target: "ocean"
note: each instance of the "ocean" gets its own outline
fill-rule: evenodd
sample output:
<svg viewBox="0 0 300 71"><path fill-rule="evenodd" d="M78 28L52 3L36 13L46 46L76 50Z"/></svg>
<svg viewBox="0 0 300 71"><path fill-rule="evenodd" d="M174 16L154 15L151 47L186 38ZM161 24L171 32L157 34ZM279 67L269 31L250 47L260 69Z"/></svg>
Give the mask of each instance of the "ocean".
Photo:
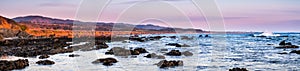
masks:
<svg viewBox="0 0 300 71"><path fill-rule="evenodd" d="M142 42L126 40L128 41L108 42L109 48L105 49L96 50L90 51L76 51L71 53L67 53L51 55L48 59L53 61L56 63L53 65L38 65L34 62L41 60L37 58L24 58L29 60L30 66L20 70L31 71L41 71L39 70L48 71L46 70L53 71L227 71L232 68L238 67L241 68L245 68L250 71L295 71L300 70L300 54L290 53L293 50L299 50L299 48L281 49L274 47L279 46L280 41L286 40L286 42L290 42L294 45L300 46L300 34L294 33L276 33L287 37L253 37L252 34L163 34L141 35L140 36L148 37L151 36L176 36L179 38L169 38L165 37L158 40L154 40ZM114 47L120 47L128 49L139 48L144 48L150 53L155 53L159 55L163 55L167 58L162 59L144 58L148 53L141 54L136 56L137 57L131 56L125 57L110 55L105 55L105 52L109 50ZM183 60L183 66L172 67L168 68L160 68L155 64L162 60ZM111 66L105 66L101 64L92 64L91 62L97 59L102 58L106 58L108 57L116 58L120 62L118 62ZM163 54L171 50L178 50L182 52L187 51L194 53L192 56L167 56ZM176 43L189 45L191 47L178 47L165 45L169 43ZM68 57L69 54L76 54L81 55L78 57ZM162 49L168 49L168 51L162 51ZM285 52L288 54L277 54ZM208 35L208 37L204 37L204 35ZM199 35L203 35L202 37Z"/></svg>

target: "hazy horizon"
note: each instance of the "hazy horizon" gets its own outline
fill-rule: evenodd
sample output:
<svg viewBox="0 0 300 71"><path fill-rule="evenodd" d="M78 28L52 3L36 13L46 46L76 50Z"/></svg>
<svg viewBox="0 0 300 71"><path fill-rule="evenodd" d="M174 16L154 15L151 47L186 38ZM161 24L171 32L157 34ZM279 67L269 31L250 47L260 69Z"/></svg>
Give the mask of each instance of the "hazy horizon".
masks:
<svg viewBox="0 0 300 71"><path fill-rule="evenodd" d="M189 28L201 29L210 31L208 24L202 12L198 12L198 9L193 5L192 1L188 0L126 0L118 1L114 0L102 11L102 17L99 18L97 22L104 22L108 23L110 22L117 23L140 24L148 24L150 23L156 25L168 27ZM251 32L249 31L260 32L266 31L277 32L300 32L300 28L298 28L300 20L299 15L300 17L300 7L299 5L300 1L294 0L263 0L265 1L257 0L246 0L242 1L234 0L225 0L227 1L220 0L216 0L217 3L223 17L225 25L225 31L244 31ZM12 18L23 16L32 15L37 15L54 18L63 19L69 19L74 20L76 15L77 10L80 4L81 4L81 0L74 0L70 1L66 0L45 0L41 1L29 0L3 0L0 4L0 15L5 17ZM154 9L153 6L143 6L144 9L137 8L128 15L143 14L148 14L152 16L163 17L161 18L168 17L171 19L160 21L162 20L157 19L153 19L140 21L131 21L127 22L118 20L121 14L127 9L134 4L142 3L145 2L163 2L169 4L175 8L173 9L180 9L178 13L173 12L169 6L161 5L157 5ZM166 12L171 14L152 14L146 10ZM187 20L180 19L186 17L190 20L187 24ZM130 18L130 20L136 20L136 18ZM181 12L184 15L179 15ZM84 21L83 19L79 21ZM94 20L90 22L95 22Z"/></svg>

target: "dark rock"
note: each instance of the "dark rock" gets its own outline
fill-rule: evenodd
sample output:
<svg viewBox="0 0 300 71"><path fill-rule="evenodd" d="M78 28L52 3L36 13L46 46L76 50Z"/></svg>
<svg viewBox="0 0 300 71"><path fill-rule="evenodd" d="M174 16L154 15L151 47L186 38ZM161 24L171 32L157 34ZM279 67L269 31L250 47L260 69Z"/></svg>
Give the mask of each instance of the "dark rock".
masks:
<svg viewBox="0 0 300 71"><path fill-rule="evenodd" d="M188 51L182 52L183 55L188 56L193 56L193 53L189 52L190 51Z"/></svg>
<svg viewBox="0 0 300 71"><path fill-rule="evenodd" d="M282 41L278 44L281 46L289 46L293 44L291 42L287 42L286 44L285 40Z"/></svg>
<svg viewBox="0 0 300 71"><path fill-rule="evenodd" d="M300 50L294 50L289 53L293 53L300 54Z"/></svg>
<svg viewBox="0 0 300 71"><path fill-rule="evenodd" d="M283 52L281 53L276 53L279 54L289 54L287 52Z"/></svg>
<svg viewBox="0 0 300 71"><path fill-rule="evenodd" d="M36 64L41 65L51 65L55 64L55 62L48 60L43 60L36 62Z"/></svg>
<svg viewBox="0 0 300 71"><path fill-rule="evenodd" d="M43 59L51 57L49 55L43 54L45 55L41 55L39 58L39 59Z"/></svg>
<svg viewBox="0 0 300 71"><path fill-rule="evenodd" d="M168 38L176 39L176 36L171 36Z"/></svg>
<svg viewBox="0 0 300 71"><path fill-rule="evenodd" d="M199 35L199 37L204 37L201 35Z"/></svg>
<svg viewBox="0 0 300 71"><path fill-rule="evenodd" d="M102 59L98 59L92 62L93 64L97 64L102 63L104 64L102 65L109 66L113 65L113 63L117 63L118 61L114 58L106 58Z"/></svg>
<svg viewBox="0 0 300 71"><path fill-rule="evenodd" d="M173 56L181 56L182 55L180 51L178 50L171 50L170 52L166 53L166 55Z"/></svg>
<svg viewBox="0 0 300 71"><path fill-rule="evenodd" d="M69 57L79 57L81 55L76 54L73 54L69 55Z"/></svg>
<svg viewBox="0 0 300 71"><path fill-rule="evenodd" d="M134 51L138 51L140 53L148 53L148 51L147 51L143 48L137 48L135 49L134 50Z"/></svg>
<svg viewBox="0 0 300 71"><path fill-rule="evenodd" d="M160 59L164 59L166 58L162 55L157 55L154 53L150 53L152 54L149 54L143 57L150 58L155 58Z"/></svg>
<svg viewBox="0 0 300 71"><path fill-rule="evenodd" d="M280 42L279 45L286 45L285 40L284 40Z"/></svg>
<svg viewBox="0 0 300 71"><path fill-rule="evenodd" d="M142 38L138 37L129 37L129 40L137 41L141 42L145 42L146 41Z"/></svg>
<svg viewBox="0 0 300 71"><path fill-rule="evenodd" d="M18 69L23 69L27 67L28 65L29 67L29 63L27 59L21 59L14 61L0 60L0 70L3 71L1 70L6 71Z"/></svg>
<svg viewBox="0 0 300 71"><path fill-rule="evenodd" d="M183 44L183 45L176 43L167 43L169 44L165 44L169 46L182 47L191 47L189 45Z"/></svg>
<svg viewBox="0 0 300 71"><path fill-rule="evenodd" d="M172 46L181 47L181 45L177 43L169 43L165 45Z"/></svg>
<svg viewBox="0 0 300 71"><path fill-rule="evenodd" d="M134 50L130 50L132 56L133 55L139 55L141 53L138 51Z"/></svg>
<svg viewBox="0 0 300 71"><path fill-rule="evenodd" d="M245 68L232 68L234 69L229 69L229 71L249 71Z"/></svg>
<svg viewBox="0 0 300 71"><path fill-rule="evenodd" d="M205 37L209 37L209 35L205 35Z"/></svg>
<svg viewBox="0 0 300 71"><path fill-rule="evenodd" d="M274 48L299 48L299 46L293 45L285 45L283 46L278 46Z"/></svg>
<svg viewBox="0 0 300 71"><path fill-rule="evenodd" d="M183 66L183 61L171 61L163 60L158 63L156 65L161 68L175 67L178 66Z"/></svg>
<svg viewBox="0 0 300 71"><path fill-rule="evenodd" d="M95 42L96 46L96 49L104 49L109 47L105 42L101 41L97 41Z"/></svg>

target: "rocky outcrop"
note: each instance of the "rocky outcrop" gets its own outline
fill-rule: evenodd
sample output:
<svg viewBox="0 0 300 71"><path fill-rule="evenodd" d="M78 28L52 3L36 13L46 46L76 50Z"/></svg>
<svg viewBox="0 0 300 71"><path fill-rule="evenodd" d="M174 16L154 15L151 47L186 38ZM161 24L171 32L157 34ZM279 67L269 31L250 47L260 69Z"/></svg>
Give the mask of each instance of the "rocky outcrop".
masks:
<svg viewBox="0 0 300 71"><path fill-rule="evenodd" d="M293 46L291 42L287 42L286 44L285 40L283 41L282 41L278 44L281 45L274 48L299 48L299 46L294 45Z"/></svg>
<svg viewBox="0 0 300 71"><path fill-rule="evenodd" d="M29 67L29 63L27 59L21 59L14 61L0 60L0 70L3 71L1 70L6 71L18 69L23 69L27 67L28 65Z"/></svg>
<svg viewBox="0 0 300 71"><path fill-rule="evenodd" d="M163 61L158 62L160 63L154 64L161 68L175 67L178 66L183 66L183 61L178 60L180 61L173 61L161 60Z"/></svg>
<svg viewBox="0 0 300 71"><path fill-rule="evenodd" d="M73 52L73 48L69 47L70 48L64 48L66 47L70 45L71 44L67 44L64 42L71 41L72 41L72 39L60 38L58 38L60 39L55 41L55 40L50 38L46 38L44 39L18 39L10 40L0 41L1 48L0 53L1 51L0 56L2 55L6 55L22 57L32 57L40 55L45 55L43 54L49 55L61 53L64 53ZM43 56L42 58L44 58Z"/></svg>
<svg viewBox="0 0 300 71"><path fill-rule="evenodd" d="M29 37L30 35L24 31L28 28L26 26L22 25L19 24L14 21L15 20L10 19L0 16L0 34L3 38L12 37Z"/></svg>
<svg viewBox="0 0 300 71"><path fill-rule="evenodd" d="M102 59L98 59L92 62L93 64L97 64L101 63L106 66L112 66L114 64L112 63L117 63L118 61L114 58L104 58Z"/></svg>
<svg viewBox="0 0 300 71"><path fill-rule="evenodd" d="M36 64L41 65L51 65L55 64L55 62L48 60L43 60L36 62Z"/></svg>

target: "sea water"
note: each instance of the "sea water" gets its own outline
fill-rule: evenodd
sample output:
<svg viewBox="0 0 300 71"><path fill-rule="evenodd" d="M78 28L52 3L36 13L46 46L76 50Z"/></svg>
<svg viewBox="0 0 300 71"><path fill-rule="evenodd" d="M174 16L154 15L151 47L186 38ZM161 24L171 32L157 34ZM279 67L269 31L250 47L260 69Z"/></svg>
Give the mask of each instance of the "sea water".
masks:
<svg viewBox="0 0 300 71"><path fill-rule="evenodd" d="M229 69L237 67L246 68L251 71L287 71L300 70L300 55L296 54L276 54L279 53L286 52L288 53L293 50L300 50L298 49L279 49L275 48L282 40L286 40L298 46L300 45L300 38L299 34L280 34L290 36L288 37L257 37L249 36L252 34L209 34L208 33L209 37L199 37L199 35L207 35L205 34L160 34L156 35L140 35L145 37L154 36L175 36L179 37L175 39L169 38L163 38L159 40L148 41L144 42L133 41L125 42L113 42L107 43L110 47L106 49L95 50L91 51L76 51L72 53L68 53L52 55L48 59L53 61L56 63L53 65L38 65L34 63L41 59L35 58L25 58L30 60L30 66L21 70L32 71L41 71L39 70L48 71L46 70L53 71L175 71L173 70L180 71L226 71ZM104 52L114 47L122 47L127 49L134 48L144 48L150 53L155 53L159 55L163 55L167 52L160 50L163 49L173 50L187 51L192 52L194 56L166 56L166 60L182 60L185 65L172 68L166 68L162 69L155 65L154 64L164 59L154 59L144 58L147 54L139 54L136 58L128 57L122 57L111 55L105 55ZM111 57L116 58L119 62L114 64L113 66L105 66L101 64L92 64L91 62L97 59L102 58L106 58ZM192 47L183 47L167 46L168 43L177 43L190 45ZM68 57L69 54L79 54L79 57ZM186 36L193 39L181 39L180 36Z"/></svg>

